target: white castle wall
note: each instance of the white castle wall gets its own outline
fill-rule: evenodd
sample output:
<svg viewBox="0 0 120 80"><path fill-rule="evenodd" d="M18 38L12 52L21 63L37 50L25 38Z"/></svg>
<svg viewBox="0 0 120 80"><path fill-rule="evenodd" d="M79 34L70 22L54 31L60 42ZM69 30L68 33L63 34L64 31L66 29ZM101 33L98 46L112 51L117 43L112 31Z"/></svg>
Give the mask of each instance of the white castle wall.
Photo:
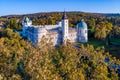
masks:
<svg viewBox="0 0 120 80"><path fill-rule="evenodd" d="M62 43L62 35L60 34L48 34L46 35L49 40L50 38L50 42L52 42L54 46L59 45Z"/></svg>
<svg viewBox="0 0 120 80"><path fill-rule="evenodd" d="M73 32L69 33L69 40L72 42L77 42L77 32Z"/></svg>
<svg viewBox="0 0 120 80"><path fill-rule="evenodd" d="M64 19L66 20L62 20L62 32L63 38L63 42L67 41L69 38L69 36L68 33L69 35L68 30L68 26L69 22L68 24L68 19Z"/></svg>
<svg viewBox="0 0 120 80"><path fill-rule="evenodd" d="M43 27L48 30L51 29L62 27L62 22L60 21L55 24L57 25L45 25L33 26L36 27Z"/></svg>
<svg viewBox="0 0 120 80"><path fill-rule="evenodd" d="M62 26L59 25L45 25L44 27L47 29L52 29L57 28Z"/></svg>
<svg viewBox="0 0 120 80"><path fill-rule="evenodd" d="M88 41L87 28L80 28L78 29L79 31L78 36L79 42L87 42Z"/></svg>

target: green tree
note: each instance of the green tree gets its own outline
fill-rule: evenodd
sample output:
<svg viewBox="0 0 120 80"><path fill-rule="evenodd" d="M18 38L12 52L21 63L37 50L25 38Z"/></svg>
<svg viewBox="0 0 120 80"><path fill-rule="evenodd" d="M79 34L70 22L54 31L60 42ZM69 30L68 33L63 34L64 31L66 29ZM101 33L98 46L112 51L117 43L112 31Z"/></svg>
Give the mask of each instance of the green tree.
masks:
<svg viewBox="0 0 120 80"><path fill-rule="evenodd" d="M114 26L112 32L111 31L111 36L114 38L120 38L120 27L116 26Z"/></svg>
<svg viewBox="0 0 120 80"><path fill-rule="evenodd" d="M102 40L106 38L108 34L110 34L111 31L113 26L111 23L107 22L100 22L96 25L95 30L94 37L100 40Z"/></svg>
<svg viewBox="0 0 120 80"><path fill-rule="evenodd" d="M55 25L56 23L56 22L53 18L49 18L48 20L48 24Z"/></svg>
<svg viewBox="0 0 120 80"><path fill-rule="evenodd" d="M107 35L106 32L106 28L104 27L104 23L99 23L101 24L97 24L95 28L95 30L94 37L100 40L105 39Z"/></svg>
<svg viewBox="0 0 120 80"><path fill-rule="evenodd" d="M19 21L17 21L19 20L15 18L11 20L6 23L6 27L9 28L17 30L21 30L22 28L22 27Z"/></svg>

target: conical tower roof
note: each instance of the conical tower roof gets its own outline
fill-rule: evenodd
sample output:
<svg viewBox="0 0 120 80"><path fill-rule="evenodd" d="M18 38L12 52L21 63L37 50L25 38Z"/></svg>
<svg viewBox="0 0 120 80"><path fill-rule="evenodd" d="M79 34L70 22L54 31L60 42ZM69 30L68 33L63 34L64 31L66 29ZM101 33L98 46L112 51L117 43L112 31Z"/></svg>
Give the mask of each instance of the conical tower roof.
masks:
<svg viewBox="0 0 120 80"><path fill-rule="evenodd" d="M65 11L63 13L62 19L68 19L68 18Z"/></svg>

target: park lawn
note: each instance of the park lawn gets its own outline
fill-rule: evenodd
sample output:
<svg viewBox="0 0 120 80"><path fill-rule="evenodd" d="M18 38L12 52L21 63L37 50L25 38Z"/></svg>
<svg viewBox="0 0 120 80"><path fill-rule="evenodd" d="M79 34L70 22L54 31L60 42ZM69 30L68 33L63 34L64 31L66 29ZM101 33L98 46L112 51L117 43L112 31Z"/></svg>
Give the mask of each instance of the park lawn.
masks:
<svg viewBox="0 0 120 80"><path fill-rule="evenodd" d="M95 48L104 46L105 48L106 44L106 41L101 41L91 38L90 40L89 38L88 44L93 45Z"/></svg>
<svg viewBox="0 0 120 80"><path fill-rule="evenodd" d="M114 38L109 39L112 41L110 42L114 42L120 44L120 39Z"/></svg>
<svg viewBox="0 0 120 80"><path fill-rule="evenodd" d="M77 43L80 44L84 44L84 46L87 46L87 44L95 46L93 47L95 48L104 46L105 48L106 45L106 41L100 41L93 38L89 38L88 42L86 43Z"/></svg>
<svg viewBox="0 0 120 80"><path fill-rule="evenodd" d="M109 49L108 51L108 46L106 41L100 41L96 39L92 38L89 38L89 41L86 43L78 43L79 45L84 44L84 46L87 46L87 44L93 45L96 50L97 47L101 47L104 46L106 50L107 51L113 56L120 59L120 46L110 45L109 44ZM111 39L112 42L116 42L114 43L120 44L120 39Z"/></svg>
<svg viewBox="0 0 120 80"><path fill-rule="evenodd" d="M109 53L113 56L120 59L120 46L116 46L110 45L109 48Z"/></svg>
<svg viewBox="0 0 120 80"><path fill-rule="evenodd" d="M120 39L114 38L112 38L110 39L112 43L117 44L115 45L110 45L109 48L109 52L112 56L116 56L115 57L120 59Z"/></svg>

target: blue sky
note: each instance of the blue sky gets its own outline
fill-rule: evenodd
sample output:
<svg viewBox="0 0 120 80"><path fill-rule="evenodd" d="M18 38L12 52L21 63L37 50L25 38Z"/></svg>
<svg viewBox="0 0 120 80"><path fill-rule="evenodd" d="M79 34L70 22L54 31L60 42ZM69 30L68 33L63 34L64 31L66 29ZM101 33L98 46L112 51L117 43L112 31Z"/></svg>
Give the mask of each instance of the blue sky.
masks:
<svg viewBox="0 0 120 80"><path fill-rule="evenodd" d="M120 13L120 0L0 0L0 16L14 14L25 14L30 13L45 12L60 11L64 11L64 9L67 11L77 11L90 12L105 13Z"/></svg>

